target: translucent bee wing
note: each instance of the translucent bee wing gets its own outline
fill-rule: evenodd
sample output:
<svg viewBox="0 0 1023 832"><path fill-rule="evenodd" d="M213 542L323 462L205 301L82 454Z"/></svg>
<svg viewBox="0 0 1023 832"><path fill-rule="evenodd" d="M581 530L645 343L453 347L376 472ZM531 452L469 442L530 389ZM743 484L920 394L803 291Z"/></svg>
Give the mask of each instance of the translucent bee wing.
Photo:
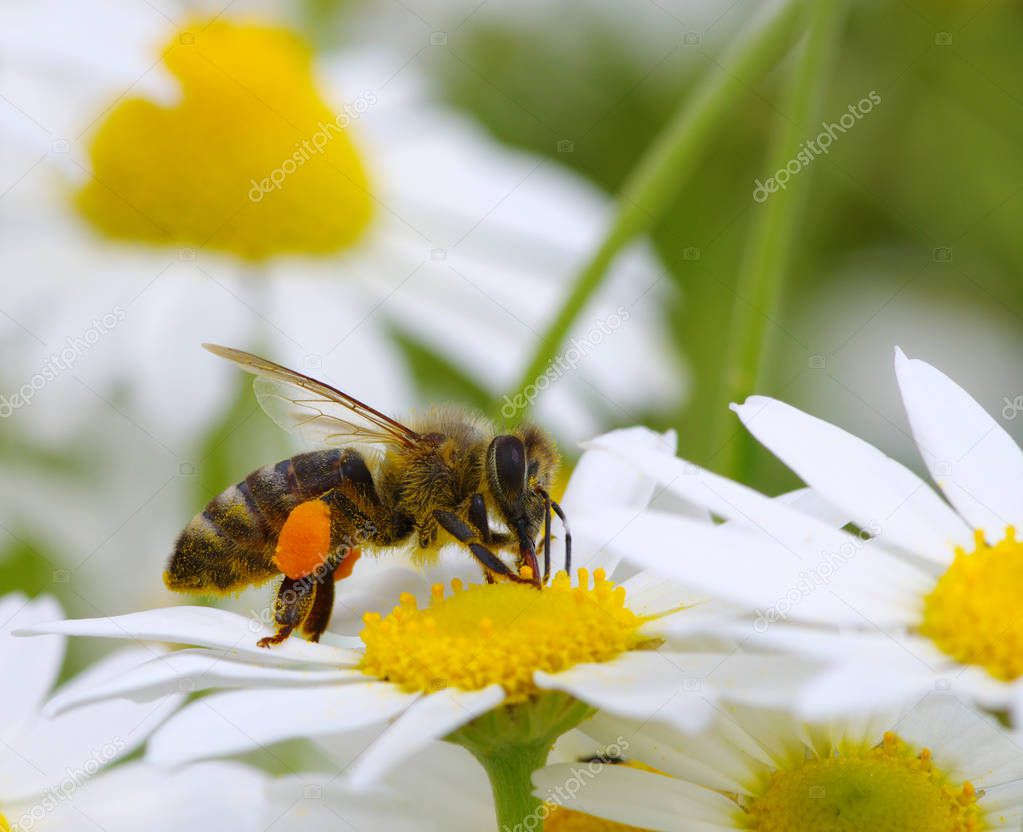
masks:
<svg viewBox="0 0 1023 832"><path fill-rule="evenodd" d="M356 442L374 444L386 443L413 446L421 440L419 434L358 400L324 383L305 375L246 352L211 344L204 344L205 349L233 362L246 371L257 376L254 387L259 404L275 423L313 443L335 446Z"/></svg>
<svg viewBox="0 0 1023 832"><path fill-rule="evenodd" d="M313 445L338 446L354 442L375 444L380 443L393 443L397 440L394 434L368 422L361 423L334 400L318 397L292 384L264 377L259 377L254 380L253 386L257 400L264 411L276 424Z"/></svg>

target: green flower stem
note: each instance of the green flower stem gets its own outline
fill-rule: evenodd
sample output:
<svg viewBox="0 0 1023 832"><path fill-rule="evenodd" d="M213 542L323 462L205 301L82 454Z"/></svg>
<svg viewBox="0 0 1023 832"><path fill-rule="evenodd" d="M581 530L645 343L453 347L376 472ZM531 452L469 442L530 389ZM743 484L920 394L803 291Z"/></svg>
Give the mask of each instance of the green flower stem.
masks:
<svg viewBox="0 0 1023 832"><path fill-rule="evenodd" d="M553 321L541 338L532 358L511 395L526 388L542 375L564 341L573 323L600 285L609 267L623 248L638 235L649 229L671 203L688 179L717 128L749 78L759 77L771 67L789 47L791 33L801 7L799 0L788 0L781 7L751 27L720 61L715 61L708 73L687 98L623 184L615 217L603 241L582 269L569 295Z"/></svg>
<svg viewBox="0 0 1023 832"><path fill-rule="evenodd" d="M542 802L533 794L532 773L545 765L550 749L550 745L534 744L514 747L507 747L492 755L476 754L477 759L486 771L492 788L499 832L530 832L543 829L543 817Z"/></svg>
<svg viewBox="0 0 1023 832"><path fill-rule="evenodd" d="M741 401L762 383L769 353L769 322L777 321L793 244L805 202L812 170L808 169L792 177L786 189L775 192L758 205L740 271L731 328L730 349L722 377L725 389L721 409L730 402ZM785 116L778 120L766 169L769 173L784 168L800 151L802 142L814 134L831 62L837 47L846 0L815 0L806 7L809 31L782 105ZM747 477L754 446L752 439L745 430L732 437L736 425L722 417L715 447L721 448L725 458L718 467L725 474L740 479Z"/></svg>
<svg viewBox="0 0 1023 832"><path fill-rule="evenodd" d="M547 692L538 694L527 701L504 706L480 716L447 737L448 741L461 745L473 754L487 773L493 792L499 832L542 832L546 813L543 802L534 795L532 773L545 765L552 746L561 735L577 726L594 712L592 708L564 693Z"/></svg>

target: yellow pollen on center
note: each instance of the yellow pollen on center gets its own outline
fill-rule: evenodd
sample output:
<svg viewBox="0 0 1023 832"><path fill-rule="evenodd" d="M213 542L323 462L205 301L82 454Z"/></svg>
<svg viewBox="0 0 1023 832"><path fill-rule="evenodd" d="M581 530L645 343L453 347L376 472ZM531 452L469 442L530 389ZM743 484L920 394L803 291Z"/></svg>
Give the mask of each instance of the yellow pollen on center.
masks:
<svg viewBox="0 0 1023 832"><path fill-rule="evenodd" d="M650 640L637 632L646 620L625 607L625 590L608 581L602 569L594 571L592 586L586 569L579 569L577 586L573 586L565 573L560 573L542 591L525 584L506 582L465 586L458 580L452 581L452 594L445 596L442 584L434 585L429 605L421 610L412 594L404 594L399 605L385 618L376 613L366 613L361 637L366 647L361 669L369 675L391 681L406 690L427 692L449 687L474 691L496 683L504 687L509 702L522 701L538 691L532 678L535 671L555 673L581 663L609 661L624 652L644 646Z"/></svg>
<svg viewBox="0 0 1023 832"><path fill-rule="evenodd" d="M10 832L11 828L6 818L2 812L0 812L0 832Z"/></svg>
<svg viewBox="0 0 1023 832"><path fill-rule="evenodd" d="M1017 541L1014 527L1008 527L1004 539L992 546L987 546L983 532L976 531L975 549L971 554L957 548L954 561L924 600L924 610L920 633L932 639L941 650L961 663L980 666L997 679L1010 682L1023 676L1023 583L1023 542Z"/></svg>
<svg viewBox="0 0 1023 832"><path fill-rule="evenodd" d="M956 787L935 767L929 749L917 753L896 735L888 732L879 746L864 750L850 749L831 757L812 759L794 768L775 771L758 795L745 806L744 828L761 832L932 832L981 832L985 827L976 792L969 782Z"/></svg>
<svg viewBox="0 0 1023 832"><path fill-rule="evenodd" d="M281 253L324 255L350 247L365 231L372 215L366 172L346 128L372 103L372 93L337 111L328 106L315 86L311 48L296 35L279 27L218 21L194 24L176 35L162 52L163 63L180 84L180 99L168 106L138 97L119 100L99 122L90 147L93 178L74 195L77 211L101 233L117 239L155 244L216 249L254 262Z"/></svg>

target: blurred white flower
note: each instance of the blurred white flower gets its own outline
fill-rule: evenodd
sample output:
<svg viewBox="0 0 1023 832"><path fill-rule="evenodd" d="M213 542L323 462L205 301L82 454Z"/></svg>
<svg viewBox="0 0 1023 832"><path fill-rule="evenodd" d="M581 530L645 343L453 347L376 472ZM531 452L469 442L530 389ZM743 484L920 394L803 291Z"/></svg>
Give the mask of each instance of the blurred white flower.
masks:
<svg viewBox="0 0 1023 832"><path fill-rule="evenodd" d="M944 261L938 260L942 249L926 253L926 261L917 250L881 249L863 252L855 264L802 289L794 300L791 330L808 348L778 356L784 363L776 377L795 380L784 389L788 401L863 438L896 459L913 460L917 452L912 436L900 424L904 410L896 385L878 384L879 368L887 366L896 343L911 355L923 355L953 378L969 379L971 396L994 415L1019 397L1023 413L1023 387L1010 377L991 370L1004 364L1005 356L1023 353L1023 333L1010 306L987 294ZM1023 419L1009 419L1003 424L1018 442L1023 440Z"/></svg>
<svg viewBox="0 0 1023 832"><path fill-rule="evenodd" d="M327 54L316 60L299 37L278 24L187 18L186 5L100 2L86 10L65 0L3 6L0 126L6 136L0 170L6 258L4 283L6 416L25 430L56 432L77 414L103 409L116 381L127 382L121 409L144 431L176 453L222 409L232 390L225 367L197 351L203 339L249 347L324 378L387 411L407 408L414 397L389 330L396 325L444 355L495 396L511 385L610 217L610 205L597 190L555 163L496 146L468 121L436 105L416 78L415 55ZM658 320L659 300L669 288L651 254L640 245L619 260L607 288L582 315L565 348L582 354L542 398L539 417L564 439L593 433L603 417L676 400L682 385ZM628 324L606 330L624 312Z"/></svg>
<svg viewBox="0 0 1023 832"><path fill-rule="evenodd" d="M22 832L96 828L111 832L203 830L261 830L267 802L262 793L265 777L252 769L234 763L205 763L168 772L155 769L142 761L113 765L135 751L184 698L177 692L143 704L120 698L92 704L54 718L44 713L44 704L61 668L65 640L57 635L31 640L15 638L11 631L61 616L60 606L50 598L31 599L12 593L0 598L0 713L0 829ZM164 651L150 647L118 651L58 689L57 696L73 696L92 685L106 683L145 658L157 657Z"/></svg>
<svg viewBox="0 0 1023 832"><path fill-rule="evenodd" d="M539 796L619 824L664 832L751 830L758 832L839 832L846 830L1015 830L1023 819L1023 749L993 720L951 697L934 694L911 707L854 716L830 722L807 722L785 711L726 706L712 728L697 738L598 715L585 728L596 740L627 741L629 757L657 771L610 764L581 778L576 764L555 764L533 775Z"/></svg>
<svg viewBox="0 0 1023 832"><path fill-rule="evenodd" d="M860 531L849 534L680 460L623 447L617 452L670 490L719 514L746 522L748 531L711 530L674 518L640 517L611 543L639 563L753 612L755 617L731 633L750 648L783 649L830 663L833 668L802 692L797 703L810 715L824 715L909 701L935 690L950 690L985 707L1013 710L1018 721L1023 697L1023 547L1016 533L1023 525L1023 452L1004 430L968 393L931 365L897 352L895 367L912 434L940 493L905 467L853 435L776 400L757 396L734 408L747 428L816 492L847 515ZM651 543L668 535L701 536L704 544L690 552L667 552ZM614 451L613 436L596 441L599 446Z"/></svg>

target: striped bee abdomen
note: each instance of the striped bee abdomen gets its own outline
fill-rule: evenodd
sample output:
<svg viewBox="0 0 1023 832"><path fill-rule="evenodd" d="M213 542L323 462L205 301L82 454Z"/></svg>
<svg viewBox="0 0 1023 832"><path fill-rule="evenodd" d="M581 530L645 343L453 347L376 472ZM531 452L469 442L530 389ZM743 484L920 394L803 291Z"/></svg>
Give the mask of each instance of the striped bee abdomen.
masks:
<svg viewBox="0 0 1023 832"><path fill-rule="evenodd" d="M361 458L355 451L334 449L305 453L255 471L217 496L188 525L179 537L164 576L166 585L174 591L226 593L263 582L280 573L272 559L279 534L291 511L300 503L320 496L348 480L359 486L359 480L370 476Z"/></svg>

